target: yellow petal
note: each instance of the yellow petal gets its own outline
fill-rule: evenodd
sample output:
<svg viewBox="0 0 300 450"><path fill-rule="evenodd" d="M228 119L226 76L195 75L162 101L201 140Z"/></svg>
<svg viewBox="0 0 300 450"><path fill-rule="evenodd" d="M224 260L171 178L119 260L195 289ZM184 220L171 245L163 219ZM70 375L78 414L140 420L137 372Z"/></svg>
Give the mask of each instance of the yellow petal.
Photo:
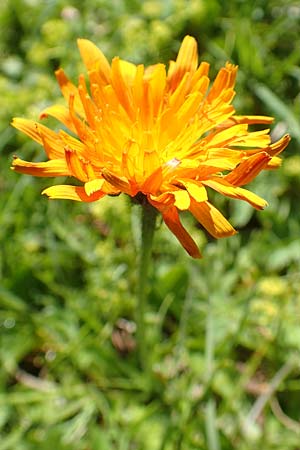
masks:
<svg viewBox="0 0 300 450"><path fill-rule="evenodd" d="M70 176L70 171L67 165L65 160L62 159L52 160L44 162L28 162L15 157L12 164L12 169L20 173L27 174L39 177L49 177L66 176Z"/></svg>
<svg viewBox="0 0 300 450"><path fill-rule="evenodd" d="M216 169L219 169L219 171L231 170L235 168L237 164L234 160L232 160L229 158L211 158L207 160L200 163L202 167L208 166L209 167L213 167Z"/></svg>
<svg viewBox="0 0 300 450"><path fill-rule="evenodd" d="M87 156L88 150L87 150L85 145L77 139L67 133L63 130L59 130L59 136L62 142L63 142L64 148L67 148L71 149L77 153L82 156Z"/></svg>
<svg viewBox="0 0 300 450"><path fill-rule="evenodd" d="M193 92L195 93L190 94L180 108L177 113L177 117L181 125L181 127L183 127L185 123L191 120L199 109L203 96L202 94L198 92Z"/></svg>
<svg viewBox="0 0 300 450"><path fill-rule="evenodd" d="M237 164L246 156L249 154L245 151L233 150L225 147L225 148L221 147L217 147L215 148L209 148L207 151L207 160L222 159L227 159L233 163L231 164Z"/></svg>
<svg viewBox="0 0 300 450"><path fill-rule="evenodd" d="M14 118L11 124L16 128L26 134L32 139L40 144L44 146L46 152L49 159L58 159L64 155L64 151L62 143L58 135L53 131L45 126L31 120L24 119L20 118Z"/></svg>
<svg viewBox="0 0 300 450"><path fill-rule="evenodd" d="M137 142L132 140L128 140L123 150L122 155L122 170L124 175L127 179L131 179L135 181L139 180L139 182L142 177L143 171L143 152Z"/></svg>
<svg viewBox="0 0 300 450"><path fill-rule="evenodd" d="M190 204L190 197L187 191L183 189L178 189L180 190L172 191L172 193L174 196L175 201L174 202L174 206L181 210L186 210L189 208Z"/></svg>
<svg viewBox="0 0 300 450"><path fill-rule="evenodd" d="M213 148L218 146L223 147L227 144L231 143L231 142L236 140L239 136L243 137L248 134L247 133L247 128L248 128L247 124L238 124L217 132L211 134L206 138L207 146Z"/></svg>
<svg viewBox="0 0 300 450"><path fill-rule="evenodd" d="M244 147L255 147L263 149L269 145L271 140L269 133L270 129L264 129L266 130L262 130L246 134L243 136L237 136L237 137L231 145L233 146Z"/></svg>
<svg viewBox="0 0 300 450"><path fill-rule="evenodd" d="M119 58L120 69L123 78L126 84L127 85L132 86L135 78L137 68L136 65L130 62L120 59Z"/></svg>
<svg viewBox="0 0 300 450"><path fill-rule="evenodd" d="M172 113L176 112L183 103L188 92L189 84L188 82L189 78L189 73L185 73L174 91L173 91L168 100L170 106L172 110Z"/></svg>
<svg viewBox="0 0 300 450"><path fill-rule="evenodd" d="M236 231L223 215L212 205L208 202L203 202L199 203L192 201L189 209L190 211L196 219L213 237L218 238L230 236L236 234Z"/></svg>
<svg viewBox="0 0 300 450"><path fill-rule="evenodd" d="M84 184L84 188L87 195L89 196L94 193L98 191L102 190L103 185L105 181L104 179L94 179L90 181L89 181Z"/></svg>
<svg viewBox="0 0 300 450"><path fill-rule="evenodd" d="M26 134L32 139L42 145L42 141L39 130L39 124L31 120L20 118L13 118L12 122L11 123L12 126Z"/></svg>
<svg viewBox="0 0 300 450"><path fill-rule="evenodd" d="M143 100L144 92L144 66L141 64L137 66L136 71L135 77L133 82L132 93L134 103L136 108L140 108Z"/></svg>
<svg viewBox="0 0 300 450"><path fill-rule="evenodd" d="M155 118L158 115L164 99L164 94L166 83L166 72L164 64L157 64L155 68L149 81L149 85L150 91L149 95L151 99L152 105L152 111Z"/></svg>
<svg viewBox="0 0 300 450"><path fill-rule="evenodd" d="M106 194L101 191L98 191L90 195L86 194L84 187L80 186L62 185L56 185L46 189L41 193L47 195L51 199L65 199L77 201L87 202L91 202L96 201L100 199L106 195Z"/></svg>
<svg viewBox="0 0 300 450"><path fill-rule="evenodd" d="M203 181L206 186L210 187L223 195L233 198L242 200L246 201L250 204L257 209L263 209L267 206L267 202L263 199L257 195L245 189L239 187L233 186L229 183L224 180L220 179L211 179Z"/></svg>
<svg viewBox="0 0 300 450"><path fill-rule="evenodd" d="M120 190L109 184L105 179L101 178L97 178L87 182L84 185L84 189L87 195L90 196L95 193L101 191L106 194L111 195L118 195L120 192Z"/></svg>
<svg viewBox="0 0 300 450"><path fill-rule="evenodd" d="M250 124L248 125L255 124L271 124L274 120L274 118L269 116L265 116L245 115L241 116L237 115L233 115L231 119L229 119L229 125L233 123L240 124Z"/></svg>
<svg viewBox="0 0 300 450"><path fill-rule="evenodd" d="M192 37L187 35L183 40L175 63L170 65L168 73L168 81L171 91L175 89L180 82L184 74L188 72L192 74L196 71L198 64L197 44L196 40Z"/></svg>
<svg viewBox="0 0 300 450"><path fill-rule="evenodd" d="M276 157L272 157L270 161L268 163L266 167L266 169L275 169L281 166L282 162L282 160L278 157L274 156Z"/></svg>
<svg viewBox="0 0 300 450"><path fill-rule="evenodd" d="M190 195L195 201L200 202L207 201L207 193L205 188L200 182L196 182L192 180L191 181L185 180L180 180L180 184L181 182L185 187Z"/></svg>
<svg viewBox="0 0 300 450"><path fill-rule="evenodd" d="M44 109L40 115L40 119L42 119L48 117L48 115L57 119L73 132L77 132L74 126L70 117L69 109L62 105L54 105Z"/></svg>
<svg viewBox="0 0 300 450"><path fill-rule="evenodd" d="M191 92L195 91L196 90L200 91L204 93L209 85L209 79L208 77L210 64L206 62L201 62L198 68L194 74L193 75L191 82Z"/></svg>

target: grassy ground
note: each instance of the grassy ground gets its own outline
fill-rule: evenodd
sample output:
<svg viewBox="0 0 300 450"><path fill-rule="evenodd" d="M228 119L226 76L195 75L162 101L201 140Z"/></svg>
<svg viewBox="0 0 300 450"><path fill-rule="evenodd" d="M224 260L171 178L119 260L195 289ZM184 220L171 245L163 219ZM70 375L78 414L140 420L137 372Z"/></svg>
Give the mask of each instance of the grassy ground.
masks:
<svg viewBox="0 0 300 450"><path fill-rule="evenodd" d="M0 450L194 450L299 450L300 434L300 211L299 207L300 189L300 9L297 1L269 0L223 2L214 0L123 1L119 0L73 1L71 6L64 0L45 1L5 0L0 5L1 40L0 83L1 94L0 125L1 168L0 173L0 334ZM134 320L136 273L136 215L125 197L105 199L91 205L49 201L39 194L51 182L13 173L8 169L14 153L28 160L42 158L42 149L8 125L13 116L36 118L41 110L60 95L52 72L61 65L75 81L82 67L76 47L77 36L91 38L110 58L117 54L135 62L167 62L177 51L181 38L188 33L197 37L201 59L211 62L213 74L228 60L240 65L235 104L239 114L271 114L277 119L272 131L276 138L288 131L293 137L280 170L261 174L251 188L270 202L269 209L256 213L245 204L216 197L215 201L240 231L235 237L218 241L212 240L190 220L190 226L204 253L204 260L191 261L163 225L158 228L154 244L154 261L146 320L149 330L151 372L147 375L139 370L135 348Z"/></svg>

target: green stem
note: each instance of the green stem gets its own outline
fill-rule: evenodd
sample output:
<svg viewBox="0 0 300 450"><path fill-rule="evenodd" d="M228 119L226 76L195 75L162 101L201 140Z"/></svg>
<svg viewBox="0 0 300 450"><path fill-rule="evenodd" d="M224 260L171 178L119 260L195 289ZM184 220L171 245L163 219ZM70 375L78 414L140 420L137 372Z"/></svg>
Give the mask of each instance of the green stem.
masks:
<svg viewBox="0 0 300 450"><path fill-rule="evenodd" d="M141 225L141 234L139 254L139 261L137 291L137 299L138 301L136 311L137 333L137 341L140 365L145 370L147 370L149 366L148 362L147 333L145 319L148 289L148 281L149 265L151 257L151 252L156 220L157 210L147 203L141 206L142 210Z"/></svg>

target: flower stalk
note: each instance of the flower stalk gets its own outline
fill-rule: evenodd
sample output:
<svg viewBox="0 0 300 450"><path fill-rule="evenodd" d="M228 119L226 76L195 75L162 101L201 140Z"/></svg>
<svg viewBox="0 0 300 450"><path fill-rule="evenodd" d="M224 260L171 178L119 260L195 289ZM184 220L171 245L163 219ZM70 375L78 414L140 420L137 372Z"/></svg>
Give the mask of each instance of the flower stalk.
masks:
<svg viewBox="0 0 300 450"><path fill-rule="evenodd" d="M147 329L145 317L147 309L148 283L150 262L151 260L151 252L156 222L157 210L148 203L145 202L141 204L141 235L139 251L138 268L137 295L136 320L137 326L137 342L140 366L143 370L148 371L149 367L147 332Z"/></svg>

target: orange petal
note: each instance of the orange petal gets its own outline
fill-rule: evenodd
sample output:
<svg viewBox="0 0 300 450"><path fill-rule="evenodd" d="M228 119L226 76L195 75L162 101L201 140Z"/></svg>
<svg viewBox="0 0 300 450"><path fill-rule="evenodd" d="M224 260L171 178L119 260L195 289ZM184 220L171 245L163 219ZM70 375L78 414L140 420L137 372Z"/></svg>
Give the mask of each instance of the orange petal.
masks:
<svg viewBox="0 0 300 450"><path fill-rule="evenodd" d="M79 85L78 90L84 110L86 115L87 121L90 127L97 132L97 127L101 126L100 121L102 118L102 112L98 109L88 93L84 77L83 75L80 75L79 80Z"/></svg>
<svg viewBox="0 0 300 450"><path fill-rule="evenodd" d="M105 167L102 171L102 175L104 179L118 190L128 194L129 195L131 195L131 188L129 184L127 179L124 177L119 177L114 174L107 169Z"/></svg>
<svg viewBox="0 0 300 450"><path fill-rule="evenodd" d="M81 120L76 113L76 110L74 106L75 104L75 97L71 94L69 98L69 110L71 119L78 135L82 142L88 142L93 143L94 139L94 135L91 130L89 126L87 126L85 121Z"/></svg>
<svg viewBox="0 0 300 450"><path fill-rule="evenodd" d="M161 213L162 215L163 219L167 226L176 237L188 253L188 254L194 258L201 258L201 255L197 246L195 242L190 235L182 225L180 221L179 215L176 207L172 207Z"/></svg>
<svg viewBox="0 0 300 450"><path fill-rule="evenodd" d="M148 176L144 182L141 187L141 191L144 193L149 193L156 194L160 187L163 180L162 173L162 168L160 167L154 171L150 176Z"/></svg>
<svg viewBox="0 0 300 450"><path fill-rule="evenodd" d="M110 66L106 58L100 49L96 46L90 41L85 39L78 39L77 41L80 53L85 65L89 71L96 69L100 75L105 84L110 84L110 77L111 71Z"/></svg>
<svg viewBox="0 0 300 450"><path fill-rule="evenodd" d="M229 63L227 63L225 67L221 68L216 77L208 95L207 100L210 104L214 99L217 99L221 94L223 92L234 87L236 75L238 67Z"/></svg>
<svg viewBox="0 0 300 450"><path fill-rule="evenodd" d="M266 167L271 158L266 152L261 152L251 156L245 160L240 163L233 171L223 178L230 183L235 186L239 186L247 184L255 178L260 172L262 170Z"/></svg>
<svg viewBox="0 0 300 450"><path fill-rule="evenodd" d="M88 181L87 165L88 163L80 156L73 150L69 149L66 149L65 152L66 163L67 163L69 170L72 175L73 176L79 180L84 181Z"/></svg>
<svg viewBox="0 0 300 450"><path fill-rule="evenodd" d="M62 69L58 69L55 73L58 82L62 93L67 102L69 102L70 96L74 96L74 106L76 111L81 117L85 118L85 114L80 98L77 87L72 83L70 81L65 74L65 73Z"/></svg>
<svg viewBox="0 0 300 450"><path fill-rule="evenodd" d="M287 134L281 138L281 139L274 143L269 146L271 147L265 150L272 156L278 155L279 154L286 148L289 143L291 139L291 137Z"/></svg>
<svg viewBox="0 0 300 450"><path fill-rule="evenodd" d="M39 177L47 177L66 176L70 176L70 171L67 165L65 160L61 159L51 160L44 162L28 162L15 157L12 164L12 169L20 173L27 174Z"/></svg>
<svg viewBox="0 0 300 450"><path fill-rule="evenodd" d="M213 237L218 238L230 236L236 234L236 231L223 215L212 205L208 202L204 202L198 203L192 200L191 205L189 209L198 222L203 225L203 226Z"/></svg>
<svg viewBox="0 0 300 450"><path fill-rule="evenodd" d="M80 186L62 185L56 185L46 189L41 193L47 195L51 199L65 199L77 201L87 202L91 202L96 201L100 199L106 195L103 191L98 191L90 195L86 194L84 187Z"/></svg>
<svg viewBox="0 0 300 450"><path fill-rule="evenodd" d="M112 61L112 85L117 96L119 101L130 118L134 120L134 113L132 105L133 99L131 90L126 82L126 78L122 72L122 65L120 59L116 56Z"/></svg>
<svg viewBox="0 0 300 450"><path fill-rule="evenodd" d="M164 192L161 194L156 196L152 194L148 195L147 198L150 203L161 212L164 212L168 210L170 206L172 206L174 202L174 196L169 192Z"/></svg>

